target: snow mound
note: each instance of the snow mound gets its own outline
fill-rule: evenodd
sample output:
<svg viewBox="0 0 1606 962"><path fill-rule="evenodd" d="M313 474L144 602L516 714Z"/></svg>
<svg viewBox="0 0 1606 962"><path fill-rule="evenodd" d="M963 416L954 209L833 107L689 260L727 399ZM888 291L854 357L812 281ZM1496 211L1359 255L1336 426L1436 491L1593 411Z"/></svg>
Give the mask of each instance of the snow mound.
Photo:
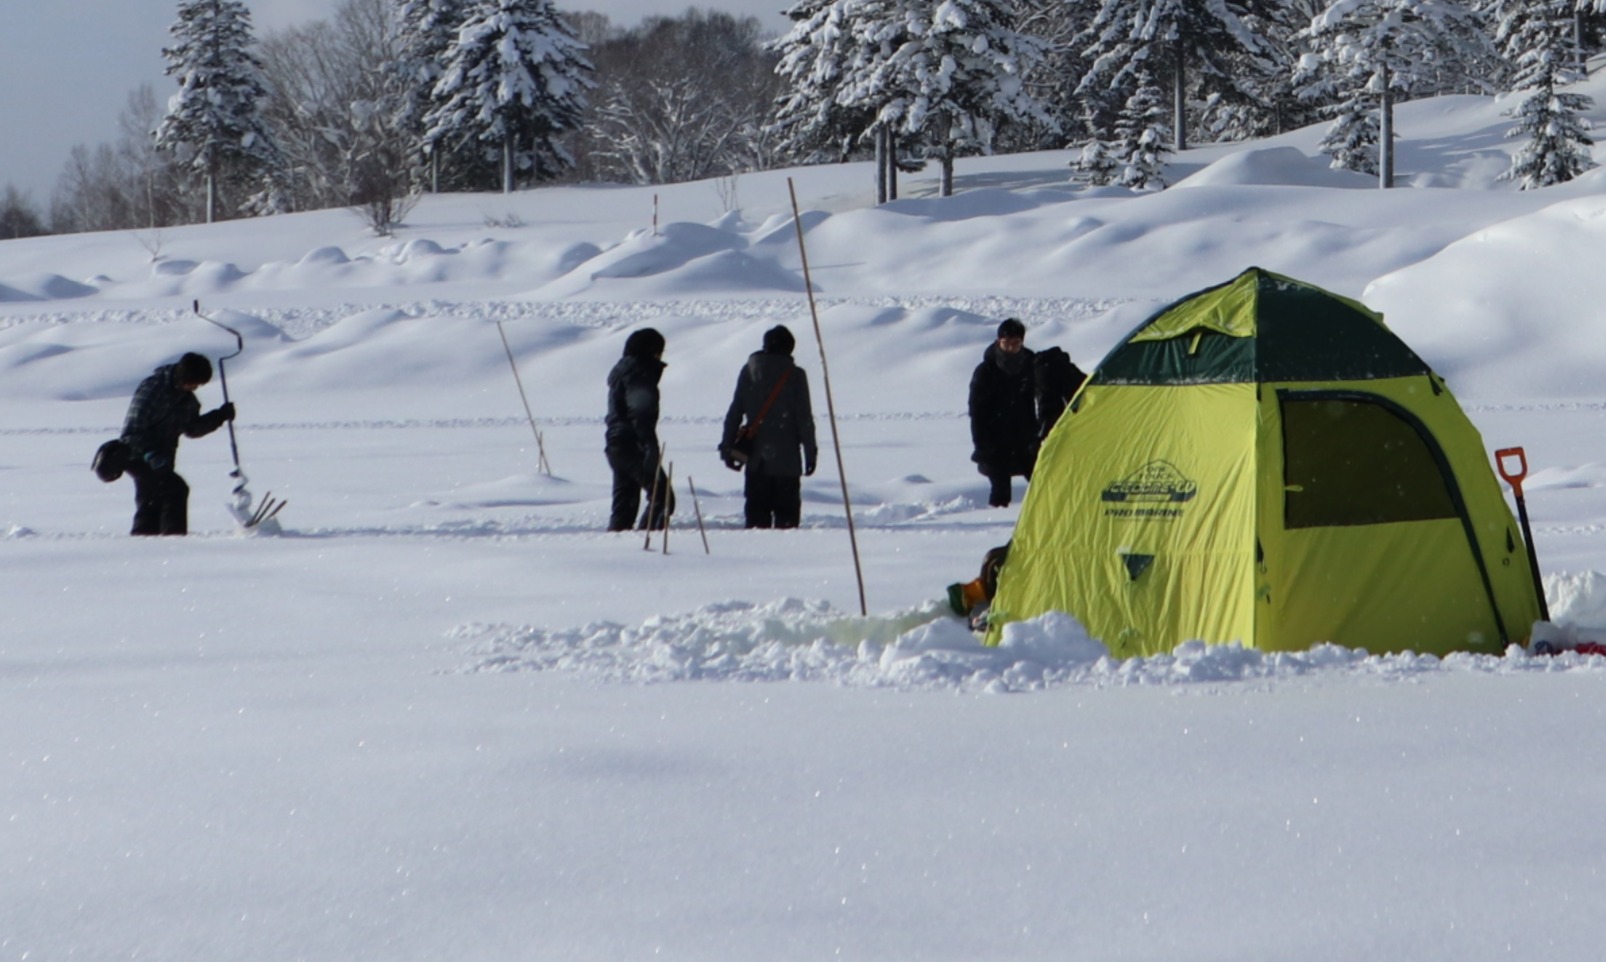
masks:
<svg viewBox="0 0 1606 962"><path fill-rule="evenodd" d="M343 249L337 246L324 246L313 249L306 254L297 262L297 266L338 266L350 263L350 258Z"/></svg>
<svg viewBox="0 0 1606 962"><path fill-rule="evenodd" d="M656 615L633 627L606 621L560 630L478 624L459 626L448 637L467 644L471 659L459 673L563 671L610 682L651 683L694 681L759 682L830 682L849 687L1006 693L1038 691L1064 687L1185 686L1260 684L1343 676L1398 680L1442 672L1499 674L1566 671L1606 672L1606 657L1565 653L1559 656L1531 656L1515 645L1502 656L1459 654L1443 658L1412 653L1380 656L1333 645L1319 645L1306 652L1263 652L1238 646L1187 642L1170 655L1117 660L1072 617L1058 612L1006 626L998 648L983 647L972 632L936 604L882 618L857 618L838 611L825 602L787 599L764 605L733 601L710 605L682 615Z"/></svg>
<svg viewBox="0 0 1606 962"><path fill-rule="evenodd" d="M1535 396L1557 398L1599 396L1599 372L1606 363L1606 341L1576 333L1590 315L1589 292L1598 282L1594 254L1606 240L1606 200L1598 195L1559 203L1500 222L1447 245L1433 256L1376 279L1364 292L1365 303L1385 313L1388 324L1443 374L1460 397L1498 396L1519 382ZM1512 285L1511 278L1532 279Z"/></svg>
<svg viewBox="0 0 1606 962"><path fill-rule="evenodd" d="M29 302L73 299L97 294L97 288L70 280L58 274L47 274L30 275L22 278L8 278L8 284L0 284L0 302Z"/></svg>
<svg viewBox="0 0 1606 962"><path fill-rule="evenodd" d="M239 333L246 342L260 347L265 343L288 344L293 340L280 328L268 320L253 314L225 308L216 308L197 299L194 304L210 322L223 326Z"/></svg>
<svg viewBox="0 0 1606 962"><path fill-rule="evenodd" d="M1178 182L1174 188L1257 185L1352 188L1376 188L1376 179L1351 171L1332 169L1324 158L1311 158L1291 145L1247 150L1231 154Z"/></svg>
<svg viewBox="0 0 1606 962"><path fill-rule="evenodd" d="M1553 622L1561 628L1571 641L1606 642L1606 573L1598 571L1578 572L1557 572L1545 577L1545 590Z"/></svg>
<svg viewBox="0 0 1606 962"><path fill-rule="evenodd" d="M683 222L669 223L657 232L637 231L612 249L570 248L563 253L558 266L568 266L568 272L530 293L542 298L570 296L622 281L635 282L631 289L646 295L679 296L686 292L708 290L801 292L802 279L771 261L748 253L749 239L727 228L740 225L738 219L722 218L719 227Z"/></svg>

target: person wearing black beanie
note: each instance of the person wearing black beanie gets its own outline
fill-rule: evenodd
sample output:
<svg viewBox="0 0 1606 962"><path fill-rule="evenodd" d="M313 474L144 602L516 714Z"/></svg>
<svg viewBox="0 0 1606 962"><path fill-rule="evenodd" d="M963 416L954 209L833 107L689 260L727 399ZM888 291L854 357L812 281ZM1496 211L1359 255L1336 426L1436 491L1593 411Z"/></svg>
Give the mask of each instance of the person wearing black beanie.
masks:
<svg viewBox="0 0 1606 962"><path fill-rule="evenodd" d="M235 418L234 406L230 402L202 415L195 391L212 379L212 365L209 359L193 352L184 354L177 362L158 367L138 385L128 408L120 440L126 446L127 458L124 468L134 481L136 506L131 535L187 535L187 501L190 488L175 469L177 448L181 437L197 438L209 434Z"/></svg>
<svg viewBox="0 0 1606 962"><path fill-rule="evenodd" d="M801 519L801 477L815 473L818 453L807 375L791 358L796 339L786 327L778 325L763 334L761 351L751 354L738 375L733 398L726 415L719 450L726 467L744 472L744 512L746 528L797 528Z"/></svg>
<svg viewBox="0 0 1606 962"><path fill-rule="evenodd" d="M661 449L656 430L659 414L659 383L666 364L661 359L666 346L664 335L649 327L634 331L625 342L622 356L607 376L608 397L605 421L605 455L614 476L609 531L631 530L644 492L648 498L647 508L642 512L639 523L641 530L664 528L675 507L675 498L661 464Z"/></svg>
<svg viewBox="0 0 1606 962"><path fill-rule="evenodd" d="M661 357L666 347L665 337L654 328L642 328L628 335L622 356L657 359Z"/></svg>
<svg viewBox="0 0 1606 962"><path fill-rule="evenodd" d="M1030 480L1038 449L1038 422L1034 376L1034 352L1024 347L1025 326L1019 319L1008 318L998 325L996 339L987 348L971 379L968 405L973 446L972 460L990 483L989 504L994 507L1007 507L1011 502L1013 476L1021 475Z"/></svg>
<svg viewBox="0 0 1606 962"><path fill-rule="evenodd" d="M762 349L763 353L792 356L795 346L795 339L789 329L783 325L777 325L764 333L762 340Z"/></svg>

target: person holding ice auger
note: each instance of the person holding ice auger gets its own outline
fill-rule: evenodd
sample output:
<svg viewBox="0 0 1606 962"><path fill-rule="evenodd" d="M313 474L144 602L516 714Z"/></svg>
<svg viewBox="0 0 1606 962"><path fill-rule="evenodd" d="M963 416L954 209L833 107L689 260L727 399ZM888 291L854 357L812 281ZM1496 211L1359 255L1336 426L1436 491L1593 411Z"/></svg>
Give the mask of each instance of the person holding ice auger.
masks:
<svg viewBox="0 0 1606 962"><path fill-rule="evenodd" d="M176 363L159 366L138 385L129 406L120 439L127 449L126 472L134 479L136 508L131 535L185 535L187 531L187 502L190 488L176 470L176 455L180 437L198 438L213 432L236 416L231 402L203 414L194 392L212 379L212 364L206 357L192 352L184 354Z"/></svg>

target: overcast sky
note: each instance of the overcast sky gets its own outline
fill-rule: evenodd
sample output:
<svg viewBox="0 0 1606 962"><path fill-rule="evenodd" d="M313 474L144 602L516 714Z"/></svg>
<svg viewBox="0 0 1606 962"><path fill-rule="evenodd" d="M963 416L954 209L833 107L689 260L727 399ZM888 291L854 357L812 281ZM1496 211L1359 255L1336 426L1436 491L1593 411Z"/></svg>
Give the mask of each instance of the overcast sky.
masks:
<svg viewBox="0 0 1606 962"><path fill-rule="evenodd" d="M170 39L167 30L176 18L177 0L69 0L65 2L0 0L0 190L8 183L27 193L42 214L74 144L92 146L117 139L117 121L130 95L141 83L151 83L161 103L176 89L165 73L161 49ZM782 14L789 0L559 0L560 10L597 10L626 25L651 14L678 14L691 6L759 16L768 29L779 31L789 23ZM247 0L258 35L326 16L334 0Z"/></svg>

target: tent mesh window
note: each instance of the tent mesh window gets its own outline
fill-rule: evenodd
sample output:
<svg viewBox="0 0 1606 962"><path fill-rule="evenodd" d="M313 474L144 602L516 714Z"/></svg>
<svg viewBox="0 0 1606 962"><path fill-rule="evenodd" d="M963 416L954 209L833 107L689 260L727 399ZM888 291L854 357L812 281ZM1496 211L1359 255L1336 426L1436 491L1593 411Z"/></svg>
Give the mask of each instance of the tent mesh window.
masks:
<svg viewBox="0 0 1606 962"><path fill-rule="evenodd" d="M1459 517L1456 500L1446 479L1443 455L1418 425L1380 400L1356 397L1294 397L1284 394L1281 405L1284 436L1285 525L1287 529L1378 524Z"/></svg>

